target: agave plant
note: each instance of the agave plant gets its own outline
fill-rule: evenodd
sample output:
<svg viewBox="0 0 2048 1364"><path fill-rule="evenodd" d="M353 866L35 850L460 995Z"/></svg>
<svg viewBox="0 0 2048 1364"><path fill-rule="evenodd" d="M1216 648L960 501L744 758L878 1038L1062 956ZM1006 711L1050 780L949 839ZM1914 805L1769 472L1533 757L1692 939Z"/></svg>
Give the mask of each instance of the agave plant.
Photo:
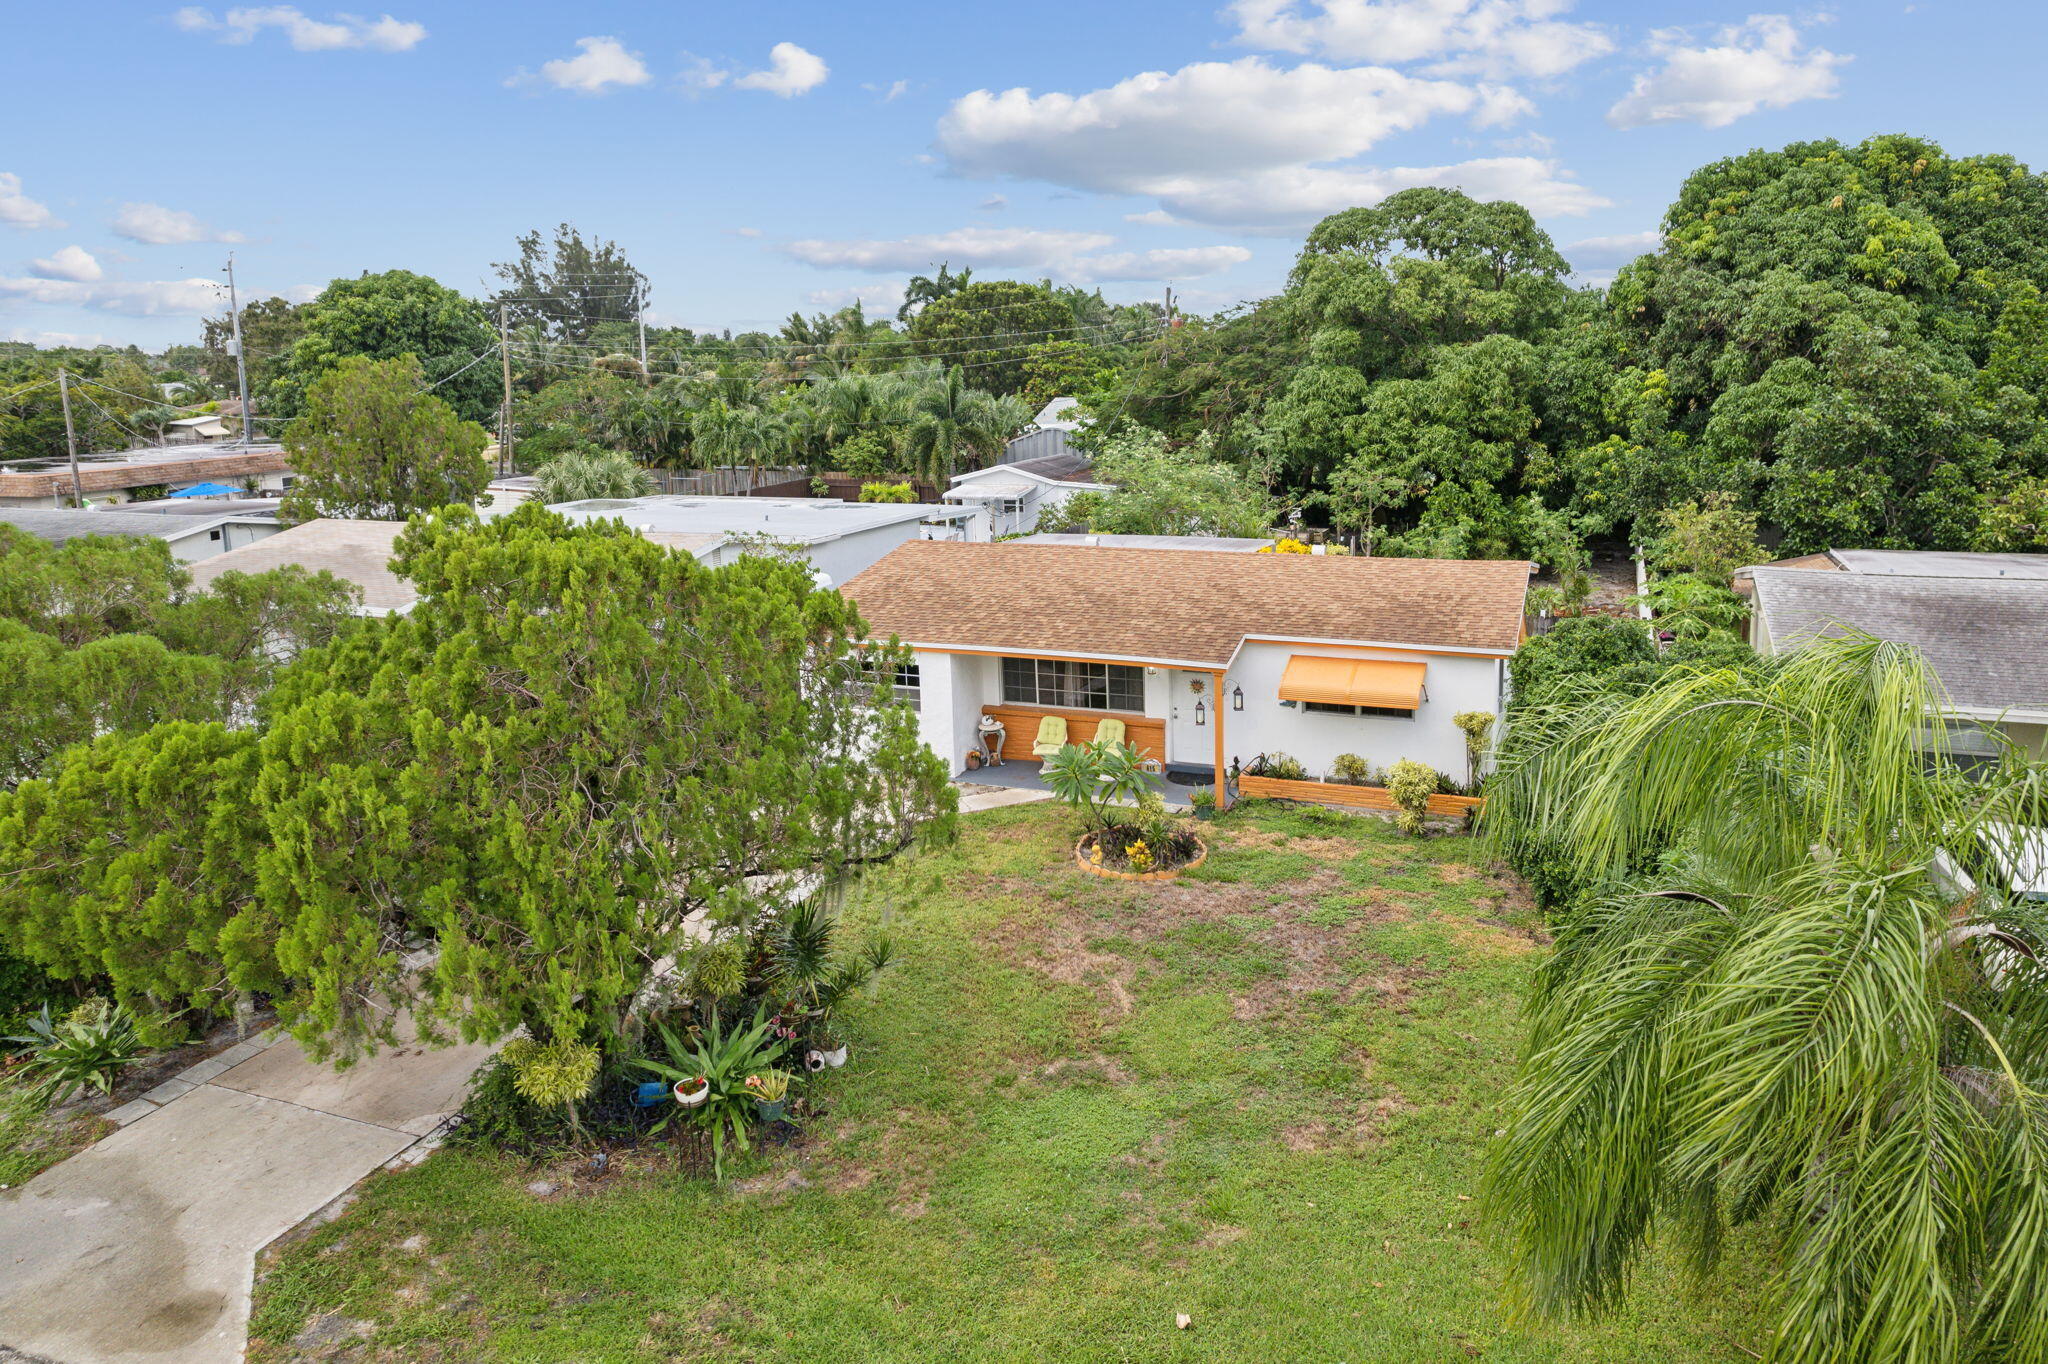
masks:
<svg viewBox="0 0 2048 1364"><path fill-rule="evenodd" d="M2046 809L2042 773L2011 753L1999 769L1968 782L1945 757L1941 692L1918 653L1862 636L1819 642L1779 664L1677 671L1646 692L1587 694L1522 716L1490 795L1486 823L1498 848L1529 844L1560 850L1593 891L1565 919L1531 1001L1528 1045L1488 1170L1489 1208L1509 1237L1519 1299L1535 1311L1595 1312L1617 1302L1656 1230L1710 1267L1731 1225L1768 1227L1776 1321L1767 1356L1794 1362L2048 1359L2048 979L2043 914L1991 882L1959 900L1944 855L2002 841Z"/></svg>
<svg viewBox="0 0 2048 1364"><path fill-rule="evenodd" d="M723 1159L728 1138L742 1151L750 1149L747 1126L753 1115L755 1097L746 1080L773 1068L787 1047L758 1009L750 1025L725 1031L715 1013L700 1034L686 1041L664 1024L658 1025L667 1060L643 1059L634 1064L671 1081L704 1080L709 1092L705 1101L692 1108L673 1110L651 1130L660 1131L680 1112L709 1132L713 1148L715 1180L723 1180Z"/></svg>

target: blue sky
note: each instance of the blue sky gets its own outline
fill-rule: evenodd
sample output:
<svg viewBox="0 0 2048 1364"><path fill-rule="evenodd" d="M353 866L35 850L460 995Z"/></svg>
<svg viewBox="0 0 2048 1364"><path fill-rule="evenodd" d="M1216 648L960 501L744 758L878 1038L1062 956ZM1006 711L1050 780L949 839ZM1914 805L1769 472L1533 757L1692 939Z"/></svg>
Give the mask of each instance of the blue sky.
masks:
<svg viewBox="0 0 2048 1364"><path fill-rule="evenodd" d="M728 5L393 2L391 11L306 5L7 4L0 54L0 338L165 343L196 338L230 248L246 295L308 296L332 277L403 266L478 293L519 232L565 220L618 241L652 278L656 321L744 328L853 299L892 309L905 275L944 258L992 275L1098 283L1111 298L1157 297L1169 282L1201 312L1276 290L1305 228L1326 212L1416 183L1526 201L1588 279L1642 248L1685 173L1719 156L1809 137L1918 132L1961 154L1998 150L2048 165L2040 58L2048 17L2034 4L1928 0L1776 11L1754 4L1568 3L1564 0L1266 0Z"/></svg>

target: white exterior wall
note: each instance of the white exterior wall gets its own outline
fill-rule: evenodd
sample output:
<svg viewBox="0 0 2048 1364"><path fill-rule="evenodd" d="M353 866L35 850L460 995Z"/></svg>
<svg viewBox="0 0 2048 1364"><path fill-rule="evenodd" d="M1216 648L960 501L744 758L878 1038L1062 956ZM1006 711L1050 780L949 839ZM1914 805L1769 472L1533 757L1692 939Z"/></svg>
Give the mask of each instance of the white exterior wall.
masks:
<svg viewBox="0 0 2048 1364"><path fill-rule="evenodd" d="M215 527L165 537L176 560L187 563L194 562L252 544L284 529L280 522L253 519L246 521L227 522Z"/></svg>
<svg viewBox="0 0 2048 1364"><path fill-rule="evenodd" d="M1467 776L1466 742L1451 716L1470 709L1502 714L1505 660L1433 654L1358 646L1246 643L1226 677L1221 698L1226 709L1226 756L1246 763L1262 752L1287 754L1301 761L1313 777L1327 774L1335 757L1350 752L1381 768L1403 758L1419 761L1462 782ZM1412 719L1311 713L1301 706L1282 706L1278 693L1288 659L1296 655L1423 661L1425 699ZM1243 687L1245 710L1228 711L1232 688Z"/></svg>
<svg viewBox="0 0 2048 1364"><path fill-rule="evenodd" d="M919 714L920 736L929 748L946 762L950 774L957 775L965 770L965 754L978 743L977 724L985 702L984 680L990 660L977 656L918 651L915 656L919 667L921 688Z"/></svg>

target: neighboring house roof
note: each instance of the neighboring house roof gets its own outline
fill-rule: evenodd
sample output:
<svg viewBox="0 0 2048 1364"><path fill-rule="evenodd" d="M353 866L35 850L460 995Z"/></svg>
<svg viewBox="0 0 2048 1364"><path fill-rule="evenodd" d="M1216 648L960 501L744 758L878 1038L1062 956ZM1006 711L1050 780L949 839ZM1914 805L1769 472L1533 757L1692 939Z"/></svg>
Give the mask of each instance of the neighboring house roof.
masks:
<svg viewBox="0 0 2048 1364"><path fill-rule="evenodd" d="M1110 491L1110 485L1085 481L1084 476L1092 471L1092 461L1077 453L1071 457L1053 457L1016 463L1003 463L954 475L952 485L942 496L948 499L979 499L1000 496L1017 496L1027 492L1034 486L1094 491Z"/></svg>
<svg viewBox="0 0 2048 1364"><path fill-rule="evenodd" d="M1021 537L1009 543L1187 551L1221 553L1254 553L1273 544L1272 540L1235 537L1084 533L1039 533Z"/></svg>
<svg viewBox="0 0 2048 1364"><path fill-rule="evenodd" d="M1067 415L1079 406L1079 399L1069 396L1051 398L1033 418L1033 424L1039 428L1071 431L1080 429L1081 422L1072 419Z"/></svg>
<svg viewBox="0 0 2048 1364"><path fill-rule="evenodd" d="M1089 458L1072 444L1069 431L1062 429L1052 429L1028 432L1008 440L997 462L1004 465L1013 465L1044 460L1085 461Z"/></svg>
<svg viewBox="0 0 2048 1364"><path fill-rule="evenodd" d="M573 521L584 522L615 518L644 533L661 532L719 536L750 534L798 544L820 544L866 530L936 518L957 519L968 513L958 506L909 503L853 503L834 500L656 495L630 499L595 499L556 505L551 509Z"/></svg>
<svg viewBox="0 0 2048 1364"><path fill-rule="evenodd" d="M1758 643L1767 652L1780 652L1846 628L1917 648L1927 657L1955 706L1968 712L2048 711L2048 580L2036 578L1944 577L1761 567L1754 571Z"/></svg>
<svg viewBox="0 0 2048 1364"><path fill-rule="evenodd" d="M1520 643L1529 573L1526 561L1463 561L1293 555L1222 555L1212 552L999 543L920 541L902 545L844 585L874 632L921 646L1223 667L1248 638L1376 644L1506 655Z"/></svg>
<svg viewBox="0 0 2048 1364"><path fill-rule="evenodd" d="M208 453L188 445L79 456L80 484L88 494L143 486L236 478L284 471L288 468L280 445L239 447ZM66 496L73 492L68 463L63 457L39 457L31 459L0 462L0 498Z"/></svg>
<svg viewBox="0 0 2048 1364"><path fill-rule="evenodd" d="M1833 571L1867 575L1948 578L2001 578L2048 579L2048 555L1943 551L1830 550L1739 569L1734 573L1734 591L1749 596L1749 583L1757 569L1791 569Z"/></svg>
<svg viewBox="0 0 2048 1364"><path fill-rule="evenodd" d="M195 586L203 589L224 571L258 573L294 564L311 571L325 570L362 588L365 613L382 615L409 609L420 596L412 582L398 576L390 567L393 542L407 528L404 522L324 518L296 525L248 546L204 559L190 566Z"/></svg>
<svg viewBox="0 0 2048 1364"><path fill-rule="evenodd" d="M205 502L202 507L206 516L231 515L243 518L274 517L280 505L280 498L238 498ZM167 498L162 500L122 503L114 513L122 515L177 516L191 516L199 514L199 509L187 502Z"/></svg>
<svg viewBox="0 0 2048 1364"><path fill-rule="evenodd" d="M135 535L177 540L229 521L251 519L213 511L204 514L144 513L91 509L0 507L0 524L10 525L57 546L73 539L91 535Z"/></svg>

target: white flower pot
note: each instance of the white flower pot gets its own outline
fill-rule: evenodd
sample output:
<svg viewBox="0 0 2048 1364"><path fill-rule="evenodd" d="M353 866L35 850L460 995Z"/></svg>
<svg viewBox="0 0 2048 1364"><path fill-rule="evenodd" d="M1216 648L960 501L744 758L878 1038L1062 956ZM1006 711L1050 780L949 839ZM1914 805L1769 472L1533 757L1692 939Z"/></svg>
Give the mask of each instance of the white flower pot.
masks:
<svg viewBox="0 0 2048 1364"><path fill-rule="evenodd" d="M844 1044L836 1049L822 1053L825 1064L832 1068L838 1068L844 1065L847 1059L848 1049Z"/></svg>
<svg viewBox="0 0 2048 1364"><path fill-rule="evenodd" d="M804 1061L807 1070L815 1073L825 1068L827 1064L826 1053L812 1048L806 1055Z"/></svg>
<svg viewBox="0 0 2048 1364"><path fill-rule="evenodd" d="M686 1093L684 1089L685 1081L678 1081L672 1088L672 1093L676 1102L682 1107L696 1107L707 1101L710 1093L708 1084L698 1086L694 1093Z"/></svg>

